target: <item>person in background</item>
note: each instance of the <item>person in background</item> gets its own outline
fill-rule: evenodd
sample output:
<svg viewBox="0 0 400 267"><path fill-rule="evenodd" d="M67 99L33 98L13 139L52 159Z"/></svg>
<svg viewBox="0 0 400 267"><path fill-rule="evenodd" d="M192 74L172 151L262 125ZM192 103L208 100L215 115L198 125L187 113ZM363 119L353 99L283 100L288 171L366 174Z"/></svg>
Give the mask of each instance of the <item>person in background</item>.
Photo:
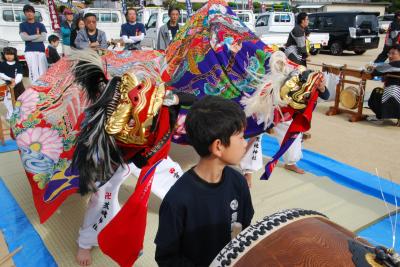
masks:
<svg viewBox="0 0 400 267"><path fill-rule="evenodd" d="M168 14L170 18L168 22L161 27L158 34L157 43L157 49L160 50L165 50L175 37L175 36L179 29L179 21L180 13L179 9L175 8L176 7L172 7L168 10Z"/></svg>
<svg viewBox="0 0 400 267"><path fill-rule="evenodd" d="M85 49L90 48L96 50L103 49L107 49L108 47L106 35L104 31L97 29L96 15L92 13L86 13L84 16L85 25L85 29L79 31L75 40L75 44L77 49Z"/></svg>
<svg viewBox="0 0 400 267"><path fill-rule="evenodd" d="M62 38L63 52L64 56L66 56L70 55L71 51L71 33L73 29L74 24L73 23L74 17L73 12L69 9L64 9L64 13L65 19L61 25L61 32Z"/></svg>
<svg viewBox="0 0 400 267"><path fill-rule="evenodd" d="M306 66L307 53L306 46L306 41L305 30L308 26L309 21L307 13L302 12L297 15L297 21L296 25L290 33L286 45L285 54L290 60L300 65Z"/></svg>
<svg viewBox="0 0 400 267"><path fill-rule="evenodd" d="M35 10L33 6L27 4L23 7L23 11L26 18L25 22L20 23L19 28L20 36L25 43L25 57L29 70L30 78L33 82L37 80L40 76L46 72L48 67L46 58L45 51L44 41L46 40L47 32L45 26L41 23L35 21Z"/></svg>
<svg viewBox="0 0 400 267"><path fill-rule="evenodd" d="M49 65L53 64L60 60L60 57L57 51L57 48L59 44L60 40L58 36L54 35L50 35L48 38L48 40L49 44L46 52L47 56L47 60Z"/></svg>
<svg viewBox="0 0 400 267"><path fill-rule="evenodd" d="M372 75L377 76L384 76L384 89L380 88L377 88L373 90L370 97L368 101L368 105L375 114L375 116L371 116L367 117L367 120L372 121L377 121L381 122L385 119L397 119L397 126L400 126L400 79L395 77L391 77L389 75L400 76L400 45L396 45L390 49L388 55L389 59L389 63L385 63L376 67Z"/></svg>
<svg viewBox="0 0 400 267"><path fill-rule="evenodd" d="M62 25L66 18L64 12L66 8L67 10L67 7L63 5L59 7L59 21L60 25Z"/></svg>
<svg viewBox="0 0 400 267"><path fill-rule="evenodd" d="M394 16L392 23L390 24L385 38L385 42L383 50L378 56L375 60L374 63L381 63L385 62L388 57L388 54L391 48L396 45L400 44L400 11L397 11Z"/></svg>
<svg viewBox="0 0 400 267"><path fill-rule="evenodd" d="M136 21L137 19L137 15L136 10L132 8L128 8L126 15L127 23L123 24L122 23L120 36L121 36L125 44L125 49L128 50L141 50L141 42L144 38L145 32L145 28L143 24Z"/></svg>
<svg viewBox="0 0 400 267"><path fill-rule="evenodd" d="M72 32L71 30L70 41L71 47L76 48L75 41L77 34L79 31L85 29L85 23L83 18L82 17L78 17L77 20L76 19Z"/></svg>
<svg viewBox="0 0 400 267"><path fill-rule="evenodd" d="M3 61L0 64L0 79L5 81L9 89L14 89L14 95L16 99L24 90L22 83L23 75L23 69L20 63L18 62L17 51L14 47L4 47L3 50L2 57ZM8 89L4 99L4 104L7 110L6 119L10 119L11 115L13 111L12 94Z"/></svg>

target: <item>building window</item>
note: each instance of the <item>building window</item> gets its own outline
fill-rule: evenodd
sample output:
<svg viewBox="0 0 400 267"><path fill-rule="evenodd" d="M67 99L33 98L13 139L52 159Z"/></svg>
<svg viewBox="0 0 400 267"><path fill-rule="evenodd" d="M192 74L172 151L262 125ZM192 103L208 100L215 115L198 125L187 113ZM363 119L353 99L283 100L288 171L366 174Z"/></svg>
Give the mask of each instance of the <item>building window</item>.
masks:
<svg viewBox="0 0 400 267"><path fill-rule="evenodd" d="M3 10L3 20L9 22L22 22L26 21L25 15L24 14L22 10ZM40 12L36 11L35 14L35 18L36 22L42 22L43 20L42 16L41 16Z"/></svg>

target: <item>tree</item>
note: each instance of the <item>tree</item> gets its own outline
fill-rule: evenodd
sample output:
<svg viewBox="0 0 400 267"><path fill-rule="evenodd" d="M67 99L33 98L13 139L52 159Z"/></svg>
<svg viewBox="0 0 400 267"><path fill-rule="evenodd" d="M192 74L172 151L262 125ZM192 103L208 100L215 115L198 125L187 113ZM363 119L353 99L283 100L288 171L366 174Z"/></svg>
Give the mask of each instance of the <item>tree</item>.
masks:
<svg viewBox="0 0 400 267"><path fill-rule="evenodd" d="M386 8L386 11L389 13L393 13L399 10L400 10L400 1L398 0L392 0L391 3L391 5ZM371 0L371 2L389 2L386 0Z"/></svg>
<svg viewBox="0 0 400 267"><path fill-rule="evenodd" d="M204 4L207 4L205 3L193 3L192 6L193 10L196 11L201 8Z"/></svg>

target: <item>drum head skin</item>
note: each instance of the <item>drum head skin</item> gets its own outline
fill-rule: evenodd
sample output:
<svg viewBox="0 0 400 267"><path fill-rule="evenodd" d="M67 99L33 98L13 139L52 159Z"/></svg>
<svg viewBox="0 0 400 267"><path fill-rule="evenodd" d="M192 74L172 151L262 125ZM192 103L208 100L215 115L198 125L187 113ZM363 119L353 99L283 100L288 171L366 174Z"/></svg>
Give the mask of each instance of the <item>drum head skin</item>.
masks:
<svg viewBox="0 0 400 267"><path fill-rule="evenodd" d="M342 106L349 109L353 109L357 108L358 103L360 98L359 90L355 87L353 86L349 86L342 90L340 94L340 102Z"/></svg>
<svg viewBox="0 0 400 267"><path fill-rule="evenodd" d="M349 242L355 240L355 235L350 231L332 222L322 214L313 211L298 209L294 209L276 213L267 217L244 230L234 239L219 253L210 266L234 266L238 267L261 266L313 266L317 267L326 266L355 266L353 260L353 256L349 248ZM354 241L359 243L362 247L364 245L358 241Z"/></svg>

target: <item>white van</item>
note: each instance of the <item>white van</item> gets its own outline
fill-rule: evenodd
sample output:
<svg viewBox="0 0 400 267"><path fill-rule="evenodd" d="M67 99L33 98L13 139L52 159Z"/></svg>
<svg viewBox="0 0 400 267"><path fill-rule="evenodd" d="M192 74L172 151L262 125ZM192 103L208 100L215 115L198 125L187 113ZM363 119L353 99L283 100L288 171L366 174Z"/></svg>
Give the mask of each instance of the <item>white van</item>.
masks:
<svg viewBox="0 0 400 267"><path fill-rule="evenodd" d="M17 49L19 59L23 61L25 60L24 58L25 42L21 38L19 34L19 24L26 20L23 11L23 4L10 4L2 3L0 6L0 38L9 41L8 45ZM58 34L53 32L51 28L51 23L49 14L48 7L43 5L32 5L35 9L35 13L36 21L43 23L47 31L47 37L51 34ZM60 44L58 51L61 54L62 49ZM45 46L47 47L48 44L46 39Z"/></svg>
<svg viewBox="0 0 400 267"><path fill-rule="evenodd" d="M150 46L155 49L156 47L157 40L159 29L165 24L169 21L168 11L167 10L160 9L158 12L151 14L147 23L145 26L146 28L146 35L144 41L142 42L142 46ZM182 26L186 23L187 17L187 13L188 12L180 10L180 18L179 25Z"/></svg>
<svg viewBox="0 0 400 267"><path fill-rule="evenodd" d="M120 10L116 10L107 8L87 8L83 10L83 17L87 13L94 13L97 18L97 28L105 32L106 34L107 40L115 39L119 39L120 37L121 25L126 21L125 17Z"/></svg>
<svg viewBox="0 0 400 267"><path fill-rule="evenodd" d="M237 15L242 22L252 31L255 32L255 16L252 10L233 10Z"/></svg>
<svg viewBox="0 0 400 267"><path fill-rule="evenodd" d="M137 21L145 25L147 24L149 18L153 13L157 13L163 10L162 8L158 7L148 7L138 10L137 11Z"/></svg>
<svg viewBox="0 0 400 267"><path fill-rule="evenodd" d="M255 25L255 31L258 36L261 36L268 33L288 33L294 28L295 24L295 15L291 12L267 12L258 16Z"/></svg>

